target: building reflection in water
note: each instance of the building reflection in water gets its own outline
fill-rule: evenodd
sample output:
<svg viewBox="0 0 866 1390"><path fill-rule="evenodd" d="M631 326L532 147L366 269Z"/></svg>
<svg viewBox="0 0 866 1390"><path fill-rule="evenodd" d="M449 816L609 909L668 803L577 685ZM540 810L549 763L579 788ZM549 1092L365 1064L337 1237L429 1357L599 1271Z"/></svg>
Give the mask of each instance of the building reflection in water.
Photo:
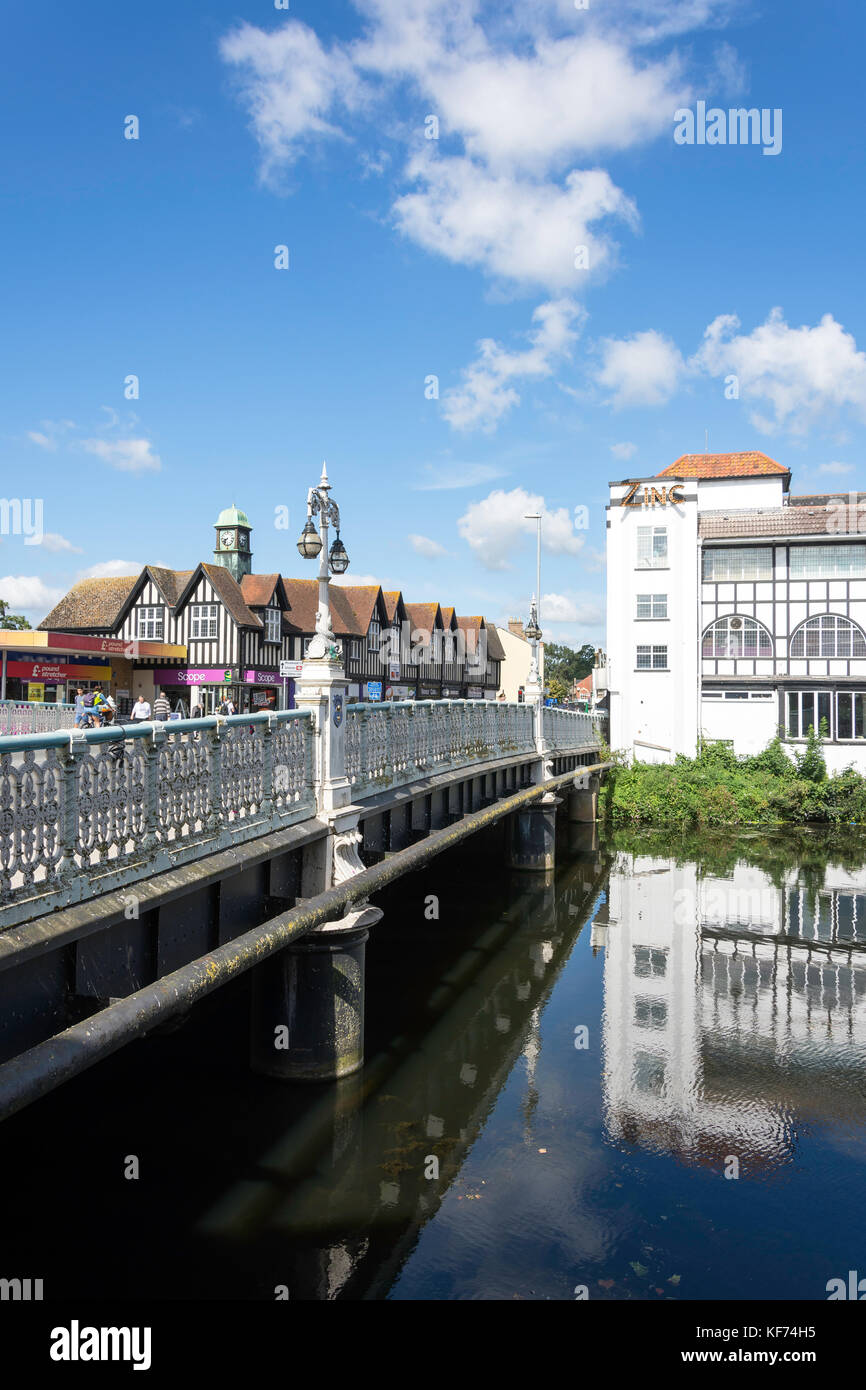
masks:
<svg viewBox="0 0 866 1390"><path fill-rule="evenodd" d="M798 1126L818 1118L825 1124L862 1123L866 1113L862 1082L866 1060L866 867L855 872L828 863L819 884L792 868L777 872L775 884L763 870L741 860L724 877L703 874L698 864L619 851L611 869L608 900L596 916L591 935L594 952L604 951L604 1112L608 1139L678 1156L687 1162L721 1168L728 1154L739 1157L742 1177L757 1177L792 1160Z"/></svg>

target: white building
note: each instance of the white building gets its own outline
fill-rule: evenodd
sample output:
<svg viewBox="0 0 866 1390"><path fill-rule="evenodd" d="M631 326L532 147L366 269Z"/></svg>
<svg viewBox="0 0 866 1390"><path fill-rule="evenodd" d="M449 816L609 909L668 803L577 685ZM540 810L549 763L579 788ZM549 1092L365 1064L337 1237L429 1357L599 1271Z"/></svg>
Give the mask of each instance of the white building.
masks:
<svg viewBox="0 0 866 1390"><path fill-rule="evenodd" d="M531 644L524 635L522 620L510 618L508 627L497 626L496 630L504 655L500 670L500 689L504 694L507 701L518 702L524 699L525 688L529 681L532 653ZM539 677L543 686L544 676L544 643L539 643L538 651Z"/></svg>
<svg viewBox="0 0 866 1390"><path fill-rule="evenodd" d="M858 525L866 494L791 495L791 471L759 452L715 455L685 455L656 476L611 483L607 520L607 676L610 692L611 745L642 761L670 761L676 753L694 755L699 739L730 741L738 753L759 752L778 732L792 751L804 741L810 727L826 720L825 758L830 772L852 764L866 772L866 508Z"/></svg>

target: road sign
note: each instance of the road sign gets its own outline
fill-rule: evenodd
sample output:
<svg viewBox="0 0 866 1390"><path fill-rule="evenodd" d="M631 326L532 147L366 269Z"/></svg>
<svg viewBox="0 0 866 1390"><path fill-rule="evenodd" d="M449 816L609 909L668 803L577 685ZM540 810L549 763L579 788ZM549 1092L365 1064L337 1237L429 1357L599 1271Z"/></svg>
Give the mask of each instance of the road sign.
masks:
<svg viewBox="0 0 866 1390"><path fill-rule="evenodd" d="M302 675L303 663L298 661L285 660L281 660L279 666L279 673L282 678L298 678Z"/></svg>

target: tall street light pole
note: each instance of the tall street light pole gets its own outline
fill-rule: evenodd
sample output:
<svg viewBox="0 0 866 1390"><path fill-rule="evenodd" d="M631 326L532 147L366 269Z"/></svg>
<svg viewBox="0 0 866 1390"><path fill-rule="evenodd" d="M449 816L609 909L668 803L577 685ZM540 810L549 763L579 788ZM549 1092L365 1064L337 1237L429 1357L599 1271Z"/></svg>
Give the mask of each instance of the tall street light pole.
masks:
<svg viewBox="0 0 866 1390"><path fill-rule="evenodd" d="M525 519L535 520L537 524L537 546L536 591L531 604L529 622L525 630L532 646L532 654L527 693L531 690L533 699L540 697L539 644L541 638L540 619L539 615L540 605L541 528L541 513L526 514Z"/></svg>
<svg viewBox="0 0 866 1390"><path fill-rule="evenodd" d="M315 559L319 555L318 598L315 633L307 654L310 659L337 658L337 649L331 621L329 594L330 573L341 574L348 568L349 559L340 537L340 518L338 506L330 497L330 486L325 463L318 486L309 489L307 500L307 520L297 546L301 557ZM336 527L336 537L329 551L328 543L330 522ZM320 516L321 538L315 527L313 516Z"/></svg>

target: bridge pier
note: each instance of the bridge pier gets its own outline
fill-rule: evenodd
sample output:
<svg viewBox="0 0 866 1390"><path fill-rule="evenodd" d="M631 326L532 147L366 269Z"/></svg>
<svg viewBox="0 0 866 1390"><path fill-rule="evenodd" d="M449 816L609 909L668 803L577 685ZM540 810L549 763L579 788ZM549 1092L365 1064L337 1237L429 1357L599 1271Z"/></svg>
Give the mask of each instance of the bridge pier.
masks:
<svg viewBox="0 0 866 1390"><path fill-rule="evenodd" d="M562 799L549 793L538 800L514 812L510 818L508 841L508 864L511 869L536 872L552 870L555 866L556 813Z"/></svg>
<svg viewBox="0 0 866 1390"><path fill-rule="evenodd" d="M365 947L370 928L383 917L381 909L367 906L312 932L261 965L254 971L251 1019L251 1066L256 1072L291 1082L330 1082L358 1071L364 1064Z"/></svg>
<svg viewBox="0 0 866 1390"><path fill-rule="evenodd" d="M570 822L581 824L594 823L598 821L598 798L601 778L596 774L592 775L581 774L575 778L575 789L568 794L568 818Z"/></svg>

